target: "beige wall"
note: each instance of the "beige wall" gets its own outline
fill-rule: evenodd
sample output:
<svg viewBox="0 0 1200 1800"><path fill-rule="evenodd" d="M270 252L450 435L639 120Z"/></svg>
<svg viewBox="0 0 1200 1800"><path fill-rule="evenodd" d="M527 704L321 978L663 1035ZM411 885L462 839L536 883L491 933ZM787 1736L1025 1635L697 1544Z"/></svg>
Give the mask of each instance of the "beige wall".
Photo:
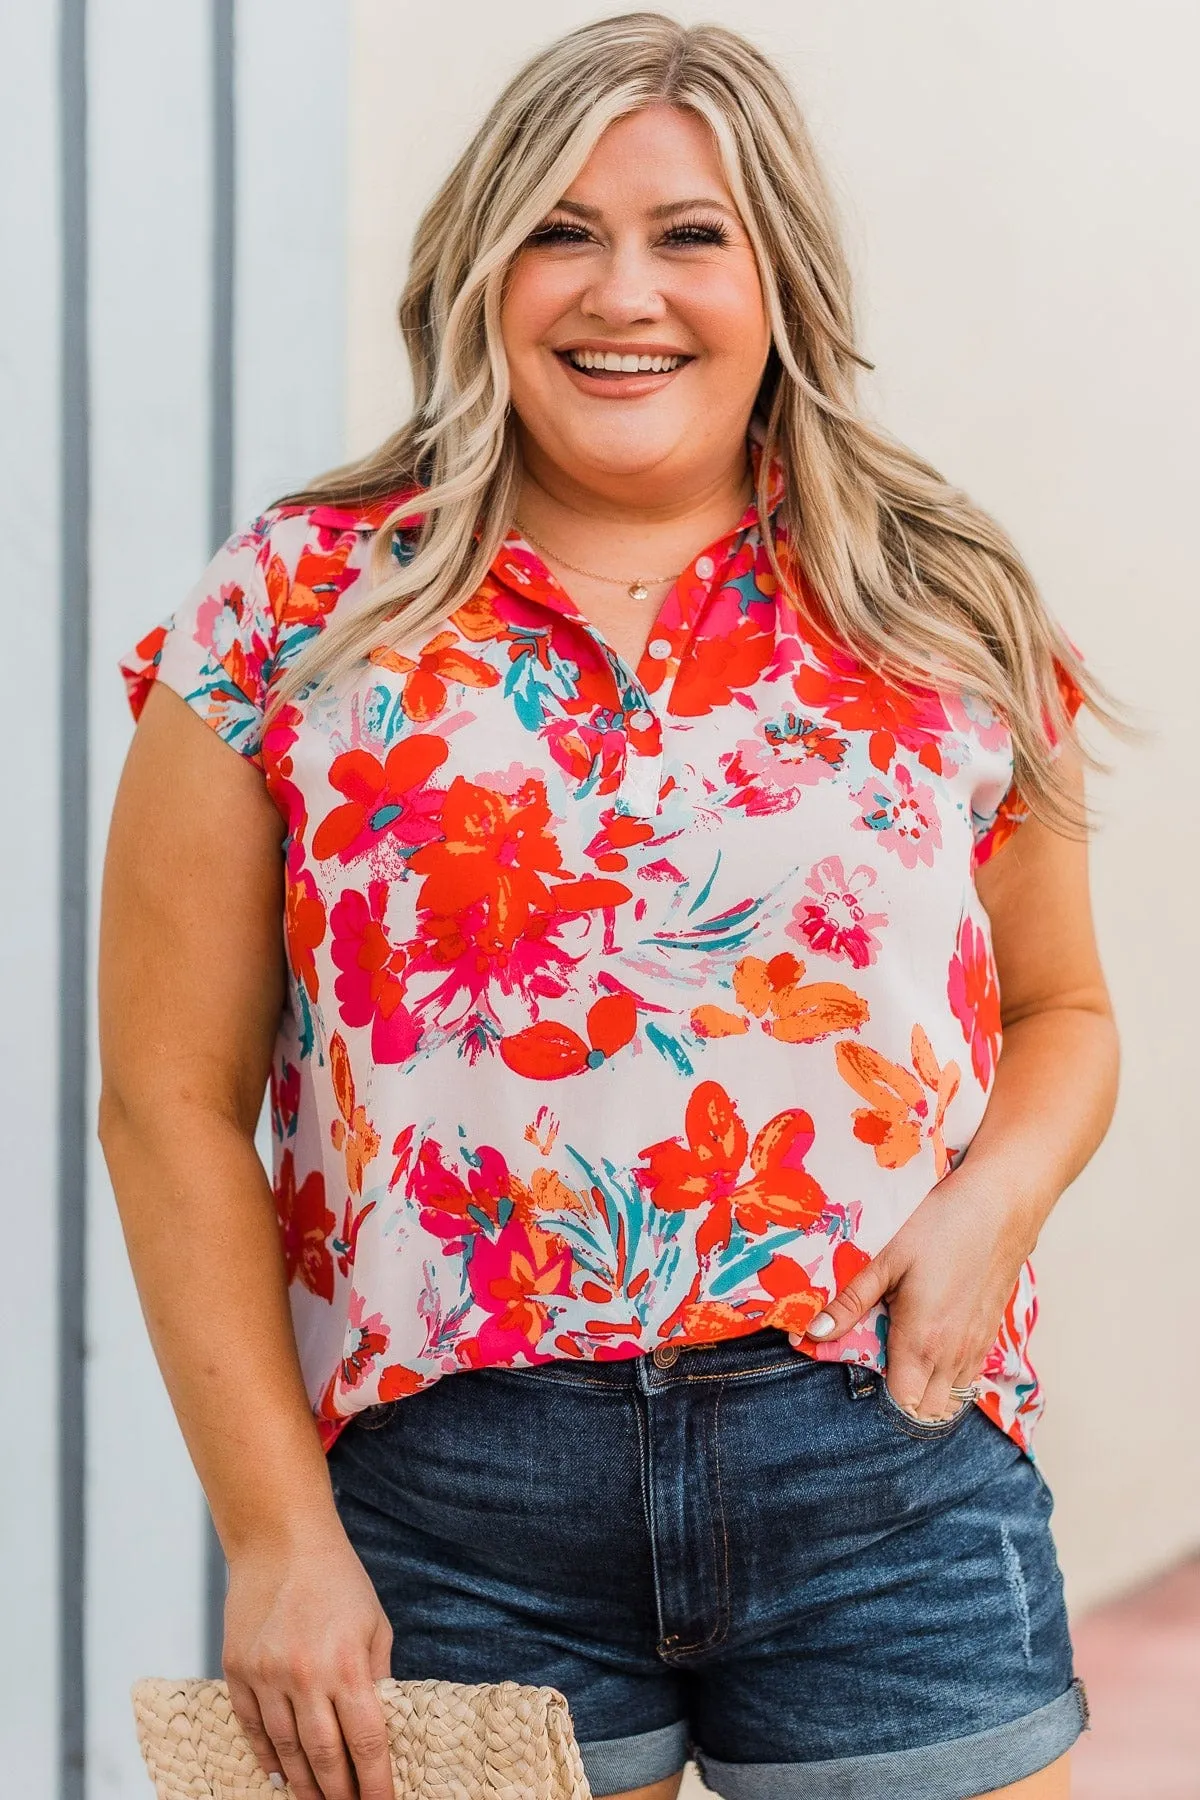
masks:
<svg viewBox="0 0 1200 1800"><path fill-rule="evenodd" d="M1117 749L1119 773L1093 789L1105 820L1094 850L1097 919L1124 1039L1123 1096L1109 1139L1046 1229L1038 1256L1043 1302L1034 1355L1050 1397L1039 1444L1058 1499L1057 1532L1072 1603L1082 1607L1200 1543L1200 1414L1194 1386L1200 1218L1195 1170L1196 1082L1187 1042L1200 1006L1194 891L1200 872L1194 771L1198 600L1194 539L1200 254L1196 230L1200 124L1191 82L1200 46L1196 11L1159 0L903 0L717 1L675 16L721 19L755 36L792 74L836 182L859 279L863 345L878 367L872 402L886 423L968 488L1015 532L1056 611L1095 667L1157 727L1149 749ZM532 48L573 23L613 10L546 0L434 8L355 0L350 155L349 414L351 447L363 450L402 418L406 391L392 313L415 217L500 83Z"/></svg>

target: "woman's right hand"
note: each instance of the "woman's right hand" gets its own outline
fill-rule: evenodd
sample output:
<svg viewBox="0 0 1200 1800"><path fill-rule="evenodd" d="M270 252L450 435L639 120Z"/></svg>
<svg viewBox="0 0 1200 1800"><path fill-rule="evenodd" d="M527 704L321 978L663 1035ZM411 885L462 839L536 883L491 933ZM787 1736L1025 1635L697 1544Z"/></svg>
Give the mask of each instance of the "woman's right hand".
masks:
<svg viewBox="0 0 1200 1800"><path fill-rule="evenodd" d="M296 1800L393 1800L394 1791L384 1714L373 1682L389 1675L392 1630L368 1576L340 1524L335 1521L290 1542L242 1549L230 1559L223 1664L234 1712L261 1765L279 1787L285 1777Z"/></svg>

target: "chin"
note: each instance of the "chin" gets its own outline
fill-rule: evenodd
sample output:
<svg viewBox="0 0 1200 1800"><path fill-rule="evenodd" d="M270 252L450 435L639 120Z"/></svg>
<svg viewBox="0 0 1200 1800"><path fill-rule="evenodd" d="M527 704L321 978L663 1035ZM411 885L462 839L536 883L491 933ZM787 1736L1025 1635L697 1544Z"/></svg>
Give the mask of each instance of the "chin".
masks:
<svg viewBox="0 0 1200 1800"><path fill-rule="evenodd" d="M579 468L586 468L606 477L628 477L651 472L674 458L694 434L685 426L672 429L639 429L632 426L626 430L598 432L594 427L560 435L562 456L554 458Z"/></svg>

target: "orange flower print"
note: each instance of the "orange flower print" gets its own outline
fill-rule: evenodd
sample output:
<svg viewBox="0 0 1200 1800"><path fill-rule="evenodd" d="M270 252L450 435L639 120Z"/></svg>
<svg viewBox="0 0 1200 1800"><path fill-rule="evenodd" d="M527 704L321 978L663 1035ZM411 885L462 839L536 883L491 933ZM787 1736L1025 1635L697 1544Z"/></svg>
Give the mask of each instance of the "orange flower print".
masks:
<svg viewBox="0 0 1200 1800"><path fill-rule="evenodd" d="M630 993L618 992L602 996L587 1010L587 1042L566 1025L544 1020L500 1040L499 1053L508 1067L530 1079L556 1079L599 1067L628 1044L635 1035L637 1022L636 1005Z"/></svg>
<svg viewBox="0 0 1200 1800"><path fill-rule="evenodd" d="M338 531L319 531L314 542L307 543L297 559L294 575L290 576L286 562L278 555L269 556L265 571L265 583L273 616L278 626L303 627L319 624L336 606L339 596L356 577L357 571L347 572L346 565L357 542L357 535L351 528Z"/></svg>
<svg viewBox="0 0 1200 1800"><path fill-rule="evenodd" d="M830 982L801 983L807 966L790 952L780 952L768 961L748 955L736 965L733 976L733 992L744 1013L736 1013L709 1002L692 1009L691 1024L698 1035L708 1038L743 1034L751 1027L745 1013L760 1021L763 1030L779 1040L795 1044L812 1043L837 1031L856 1030L870 1018L867 1003L843 984Z"/></svg>
<svg viewBox="0 0 1200 1800"><path fill-rule="evenodd" d="M288 1149L282 1157L275 1196L288 1285L297 1280L312 1294L332 1304L334 1296L334 1270L328 1240L336 1225L335 1215L326 1207L324 1176L319 1169L312 1171L297 1189L293 1153Z"/></svg>
<svg viewBox="0 0 1200 1800"><path fill-rule="evenodd" d="M733 1218L748 1235L760 1235L772 1225L806 1229L820 1217L827 1203L824 1192L802 1163L815 1138L811 1116L800 1109L789 1109L768 1120L749 1147L750 1175L741 1180L750 1137L733 1101L719 1082L708 1080L697 1085L689 1099L685 1113L686 1142L665 1139L640 1151L648 1166L633 1171L659 1208L672 1211L707 1208L695 1242L701 1256L728 1243Z"/></svg>
<svg viewBox="0 0 1200 1800"><path fill-rule="evenodd" d="M335 1032L329 1046L333 1086L341 1118L331 1122L330 1133L334 1148L344 1152L348 1185L352 1193L361 1194L365 1169L380 1151L380 1137L368 1119L364 1106L356 1103L353 1074L345 1042L339 1033Z"/></svg>
<svg viewBox="0 0 1200 1800"><path fill-rule="evenodd" d="M346 796L346 803L333 809L319 824L313 837L312 854L319 862L337 856L344 865L356 860L387 835L396 839L403 847L424 845L439 834L442 793L425 785L448 754L446 742L440 737L420 734L400 740L382 762L366 749L355 749L334 757L327 776L331 786Z"/></svg>
<svg viewBox="0 0 1200 1800"><path fill-rule="evenodd" d="M993 957L985 933L967 917L960 926L955 954L950 962L947 989L951 1008L971 1049L972 1068L981 1087L987 1090L1000 1050L1002 1031L1000 993Z"/></svg>
<svg viewBox="0 0 1200 1800"><path fill-rule="evenodd" d="M882 1056L879 1052L860 1042L845 1040L836 1046L836 1064L844 1080L869 1104L853 1113L854 1136L872 1147L880 1168L901 1168L916 1156L926 1135L932 1142L937 1179L941 1179L952 1163L943 1135L945 1113L960 1084L960 1071L954 1062L939 1066L925 1031L917 1024L912 1031L911 1050L915 1072ZM936 1096L936 1110L931 1124L926 1125L929 1113L926 1087Z"/></svg>
<svg viewBox="0 0 1200 1800"><path fill-rule="evenodd" d="M327 927L325 907L312 872L301 867L293 871L289 857L285 873L284 930L290 965L297 980L303 986L311 1001L316 1002L319 991L319 979L314 953L324 940Z"/></svg>
<svg viewBox="0 0 1200 1800"><path fill-rule="evenodd" d="M369 651L368 660L373 664L406 676L401 695L402 710L414 723L428 723L446 707L447 680L475 688L494 686L500 678L497 671L459 647L457 632L444 629L428 642L414 660L389 647L381 646Z"/></svg>

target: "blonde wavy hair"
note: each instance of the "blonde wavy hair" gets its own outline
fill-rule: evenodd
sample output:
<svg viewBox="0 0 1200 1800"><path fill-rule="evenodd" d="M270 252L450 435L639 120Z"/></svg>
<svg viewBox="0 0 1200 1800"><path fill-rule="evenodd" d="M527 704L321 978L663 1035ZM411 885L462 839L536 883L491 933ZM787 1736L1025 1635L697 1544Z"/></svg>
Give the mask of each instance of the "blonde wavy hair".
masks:
<svg viewBox="0 0 1200 1800"><path fill-rule="evenodd" d="M305 688L335 683L358 668L369 650L432 627L476 590L513 521L520 476L500 315L506 273L524 244L579 172L612 121L657 102L689 109L708 123L756 257L773 339L756 407L765 431L757 494L767 551L782 589L794 605L821 610L820 626L869 666L892 678L973 692L1000 714L1012 733L1016 781L1031 812L1072 835L1087 829L1087 817L1056 767L1051 739L1071 733L1058 671L1078 685L1091 712L1119 733L1127 730L1112 695L1090 674L1042 602L1027 568L1001 527L930 466L859 414L855 394L857 370L872 367L855 347L849 273L827 188L794 96L769 59L740 34L711 24L686 28L657 12L633 12L575 29L533 57L508 84L420 220L398 312L416 396L411 419L369 455L334 469L275 504L365 504L395 495L398 503L372 540L367 599L304 646L274 685L266 719ZM782 558L766 510L765 482L776 454L788 473L787 491L778 515L787 542ZM410 561L395 558L395 534L407 526L417 534Z"/></svg>

